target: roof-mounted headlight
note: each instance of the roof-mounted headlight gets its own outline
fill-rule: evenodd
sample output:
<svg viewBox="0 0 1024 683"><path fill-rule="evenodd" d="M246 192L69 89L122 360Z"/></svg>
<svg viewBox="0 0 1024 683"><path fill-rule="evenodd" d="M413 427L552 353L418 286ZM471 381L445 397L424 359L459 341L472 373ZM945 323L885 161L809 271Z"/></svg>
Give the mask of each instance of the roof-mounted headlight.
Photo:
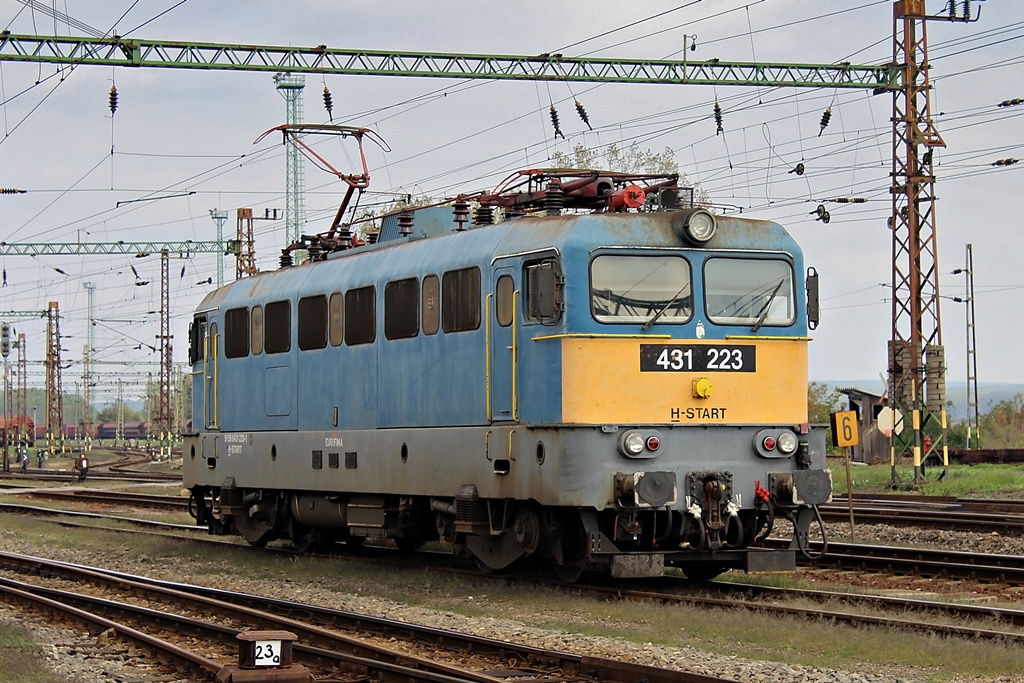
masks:
<svg viewBox="0 0 1024 683"><path fill-rule="evenodd" d="M716 232L717 224L714 215L708 210L700 208L689 211L683 216L681 223L676 223L676 230L682 238L696 245L702 245L710 241Z"/></svg>

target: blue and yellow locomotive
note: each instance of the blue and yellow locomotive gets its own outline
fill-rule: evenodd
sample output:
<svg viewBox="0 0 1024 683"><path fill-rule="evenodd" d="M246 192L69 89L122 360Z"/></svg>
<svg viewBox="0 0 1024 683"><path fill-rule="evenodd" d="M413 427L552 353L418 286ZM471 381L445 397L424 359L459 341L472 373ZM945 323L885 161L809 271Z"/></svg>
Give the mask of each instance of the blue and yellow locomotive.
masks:
<svg viewBox="0 0 1024 683"><path fill-rule="evenodd" d="M681 196L675 176L630 175L597 171L524 171L495 192L387 217L374 243L361 245L345 225L292 246L309 250L307 262L236 281L209 294L195 312L190 334L195 432L185 438L184 475L197 521L215 533L238 533L254 545L286 537L298 546L386 537L404 549L441 539L485 568L502 569L520 560L550 563L567 580L590 568L619 577L656 575L675 565L691 576L710 577L728 568L774 570L791 568L831 490L823 431L807 424L807 334L817 321L816 273L807 277L800 248L782 227L772 222L716 215ZM760 548L777 515L792 520L796 534L789 551Z"/></svg>

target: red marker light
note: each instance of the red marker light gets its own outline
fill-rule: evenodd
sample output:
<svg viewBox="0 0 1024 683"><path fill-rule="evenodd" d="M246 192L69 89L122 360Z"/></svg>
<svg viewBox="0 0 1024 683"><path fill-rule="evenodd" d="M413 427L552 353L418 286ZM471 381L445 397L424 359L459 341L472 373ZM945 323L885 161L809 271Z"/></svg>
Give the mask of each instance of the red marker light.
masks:
<svg viewBox="0 0 1024 683"><path fill-rule="evenodd" d="M770 451L774 450L776 446L776 438L772 436L766 436L763 441L763 446L765 450Z"/></svg>
<svg viewBox="0 0 1024 683"><path fill-rule="evenodd" d="M650 436L646 442L646 446L648 450L652 451L656 451L660 446L660 439L656 436Z"/></svg>

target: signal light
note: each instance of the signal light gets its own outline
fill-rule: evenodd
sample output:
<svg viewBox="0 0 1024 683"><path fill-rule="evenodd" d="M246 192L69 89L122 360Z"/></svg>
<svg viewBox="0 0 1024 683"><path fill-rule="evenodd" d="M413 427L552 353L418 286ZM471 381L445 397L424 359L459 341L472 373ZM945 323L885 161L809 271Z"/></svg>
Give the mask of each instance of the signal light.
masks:
<svg viewBox="0 0 1024 683"><path fill-rule="evenodd" d="M11 347L10 332L10 324L6 323L0 323L0 354L6 359L10 354Z"/></svg>

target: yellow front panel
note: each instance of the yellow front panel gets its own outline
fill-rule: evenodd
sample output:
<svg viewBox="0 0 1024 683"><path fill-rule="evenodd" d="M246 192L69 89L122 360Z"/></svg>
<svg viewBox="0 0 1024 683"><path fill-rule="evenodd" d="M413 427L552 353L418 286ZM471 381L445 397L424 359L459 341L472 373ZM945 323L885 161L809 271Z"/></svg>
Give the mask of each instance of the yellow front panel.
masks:
<svg viewBox="0 0 1024 683"><path fill-rule="evenodd" d="M764 423L797 424L807 422L807 340L689 340L582 338L562 338L563 422L586 424L604 423L623 424L673 423L694 425L707 424L753 424ZM756 355L756 372L695 371L640 371L640 348L641 344L682 345L686 347L721 347L754 346ZM707 398L694 397L703 393Z"/></svg>

